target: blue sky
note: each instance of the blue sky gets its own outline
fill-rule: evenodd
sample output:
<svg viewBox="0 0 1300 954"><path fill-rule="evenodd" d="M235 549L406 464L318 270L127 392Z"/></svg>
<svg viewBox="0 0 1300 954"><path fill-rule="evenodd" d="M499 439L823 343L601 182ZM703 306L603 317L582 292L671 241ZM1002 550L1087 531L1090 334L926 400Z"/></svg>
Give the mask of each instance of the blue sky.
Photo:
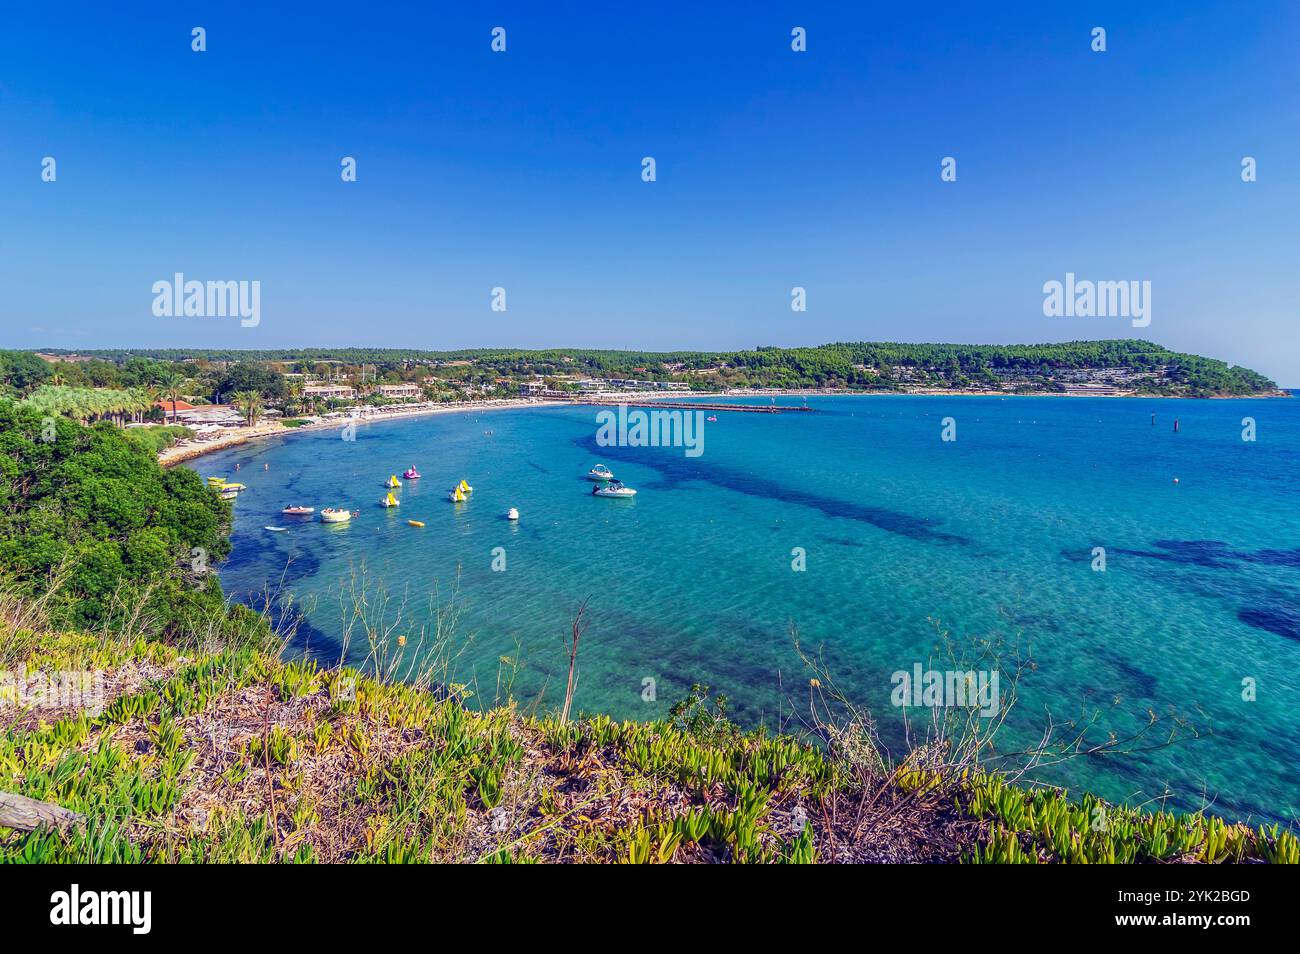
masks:
<svg viewBox="0 0 1300 954"><path fill-rule="evenodd" d="M566 346L723 349L867 339L1017 342L1136 336L1258 368L1287 385L1300 385L1300 228L1300 5L1283 3L1044 4L856 5L485 5L449 10L425 3L271 5L255 3L11 6L0 46L0 347ZM1069 272L1088 279L1152 281L1152 325L1139 332L1122 319L1044 318L1042 284ZM151 284L180 270L187 278L262 282L261 325L246 329L233 319L154 317ZM790 51L791 27L807 28L808 52ZM357 158L358 182L340 181L341 157ZM206 27L208 52L190 51L191 27ZM1258 182L1241 182L1241 157L1257 158ZM507 28L507 52L490 52L491 28ZM942 157L957 158L958 181L940 182ZM791 312L790 289L807 288L808 311ZM1107 52L1090 51L1092 27L1107 28ZM41 182L42 157L56 157L58 181ZM658 181L641 181L641 157L656 158ZM492 287L507 289L507 312L489 309Z"/></svg>

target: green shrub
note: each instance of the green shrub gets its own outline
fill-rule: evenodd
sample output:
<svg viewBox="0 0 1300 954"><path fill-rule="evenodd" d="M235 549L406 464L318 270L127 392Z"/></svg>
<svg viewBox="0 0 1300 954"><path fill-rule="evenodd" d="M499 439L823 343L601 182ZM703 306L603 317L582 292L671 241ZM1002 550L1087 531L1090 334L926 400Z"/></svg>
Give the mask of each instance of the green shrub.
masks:
<svg viewBox="0 0 1300 954"><path fill-rule="evenodd" d="M155 443L186 431L182 428L153 429L124 430L105 422L87 428L67 418L49 416L28 405L0 399L0 571L19 592L34 597L56 587L45 605L53 626L74 629L116 628L128 619L151 621L155 635L165 638L182 630L204 628L215 618L224 626L246 632L250 624L247 614L228 614L214 569L229 553L230 506L188 468L165 470L157 465Z"/></svg>

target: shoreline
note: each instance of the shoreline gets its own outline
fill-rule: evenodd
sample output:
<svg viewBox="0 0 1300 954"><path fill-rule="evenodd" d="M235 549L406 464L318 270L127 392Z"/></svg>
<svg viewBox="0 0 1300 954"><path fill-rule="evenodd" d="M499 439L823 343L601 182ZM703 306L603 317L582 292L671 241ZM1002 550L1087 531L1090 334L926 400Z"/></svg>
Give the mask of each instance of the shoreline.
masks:
<svg viewBox="0 0 1300 954"><path fill-rule="evenodd" d="M313 422L299 427L285 427L278 421L260 423L251 428L242 427L211 441L181 443L165 449L158 454L159 465L166 468L216 452L273 436L287 436L300 432L314 432L342 427L353 421L369 424L383 421L455 413L562 406L568 406L575 402L552 400L504 400L484 403L470 402L448 406L422 407L403 410L326 419L308 417L291 419L305 419Z"/></svg>
<svg viewBox="0 0 1300 954"><path fill-rule="evenodd" d="M1027 398L1058 397L1115 399L1192 400L1232 400L1289 398L1294 396L1285 391L1253 395L1222 395L1209 398L1194 398L1172 395L1119 394L1115 395L1071 395L1049 392L1017 394L1000 391L961 391L938 389L927 389L912 391L853 391L838 389L769 389L704 392L651 392L643 394L593 395L590 400L534 399L508 399L413 408L325 419L306 416L310 424L292 428L283 426L279 421L260 423L251 428L241 427L208 442L189 442L164 449L158 456L158 463L164 468L267 437L286 436L302 431L314 432L324 429L341 427L352 421L367 423L444 414L513 409L586 406L611 406L631 400L637 403L708 398L817 397L982 397Z"/></svg>

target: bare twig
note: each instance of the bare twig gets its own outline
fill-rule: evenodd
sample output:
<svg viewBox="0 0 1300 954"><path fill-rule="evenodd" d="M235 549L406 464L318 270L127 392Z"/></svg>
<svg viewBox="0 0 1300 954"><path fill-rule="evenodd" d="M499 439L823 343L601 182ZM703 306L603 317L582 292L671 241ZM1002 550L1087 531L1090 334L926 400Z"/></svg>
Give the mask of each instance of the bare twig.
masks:
<svg viewBox="0 0 1300 954"><path fill-rule="evenodd" d="M578 653L580 638L585 627L584 616L590 596L582 601L572 624L572 640L569 655L569 664L564 705L560 717L560 725L567 724L570 715L576 684L576 660Z"/></svg>

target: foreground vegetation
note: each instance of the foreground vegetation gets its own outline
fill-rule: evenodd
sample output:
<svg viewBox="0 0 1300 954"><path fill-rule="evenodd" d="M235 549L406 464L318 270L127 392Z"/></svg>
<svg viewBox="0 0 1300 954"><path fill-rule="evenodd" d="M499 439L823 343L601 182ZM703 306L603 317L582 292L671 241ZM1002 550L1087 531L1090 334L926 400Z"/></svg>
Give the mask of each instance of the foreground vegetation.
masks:
<svg viewBox="0 0 1300 954"><path fill-rule="evenodd" d="M1289 832L1227 824L1216 818L1135 811L1046 789L1027 791L980 772L953 779L907 760L894 768L864 763L845 748L822 748L785 736L741 732L722 718L702 688L660 723L615 723L602 716L573 722L523 716L512 707L472 712L456 697L303 662L285 663L250 646L197 655L144 639L128 644L73 634L9 633L9 656L21 655L30 670L102 670L110 688L102 714L1 709L0 789L59 805L83 816L68 827L21 832L0 828L0 860L15 862L704 862L783 863L886 861L1039 862L1297 862L1299 847Z"/></svg>
<svg viewBox="0 0 1300 954"><path fill-rule="evenodd" d="M162 637L217 620L232 630L260 626L260 620L239 606L227 611L214 569L229 552L230 505L209 489L198 475L187 468L162 470L156 462L157 443L177 436L177 430L162 431L158 437L143 437L104 423L88 428L62 417L50 417L29 406L0 399L0 576L30 599L49 592L47 611L54 624L96 630L146 618Z"/></svg>

